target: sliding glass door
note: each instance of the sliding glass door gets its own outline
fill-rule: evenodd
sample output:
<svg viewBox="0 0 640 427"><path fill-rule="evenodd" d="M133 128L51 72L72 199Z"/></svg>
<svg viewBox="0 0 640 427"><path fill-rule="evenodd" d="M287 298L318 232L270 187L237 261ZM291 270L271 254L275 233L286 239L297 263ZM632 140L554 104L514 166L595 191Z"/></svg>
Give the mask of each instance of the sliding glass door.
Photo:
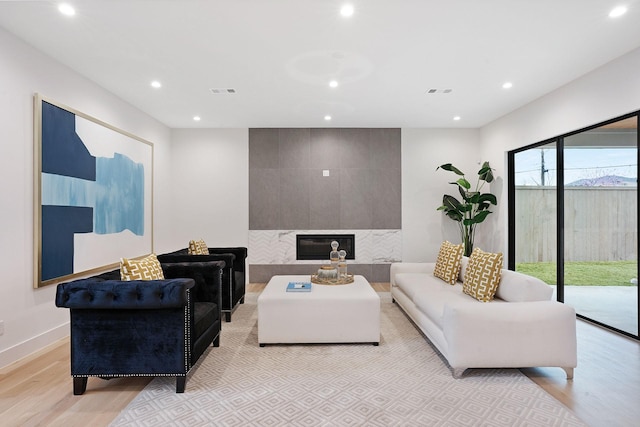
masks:
<svg viewBox="0 0 640 427"><path fill-rule="evenodd" d="M637 117L632 117L569 136L564 141L564 302L575 307L578 313L595 321L634 335L638 336L637 237Z"/></svg>
<svg viewBox="0 0 640 427"><path fill-rule="evenodd" d="M638 339L639 308L638 303L638 207L637 194L638 148L637 115L630 116L514 151L509 153L509 217L510 227L509 268L538 277L556 288L556 296L558 300L574 307L579 316Z"/></svg>

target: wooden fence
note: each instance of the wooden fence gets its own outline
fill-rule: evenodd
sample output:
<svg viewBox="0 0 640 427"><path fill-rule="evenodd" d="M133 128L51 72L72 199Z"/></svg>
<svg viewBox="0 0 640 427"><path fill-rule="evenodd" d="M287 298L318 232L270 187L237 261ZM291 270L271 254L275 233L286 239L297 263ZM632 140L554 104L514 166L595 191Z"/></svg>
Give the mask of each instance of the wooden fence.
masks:
<svg viewBox="0 0 640 427"><path fill-rule="evenodd" d="M606 261L637 260L637 187L576 187L564 189L565 209L565 261ZM557 237L556 232L556 189L551 187L516 187L516 262L552 262L556 260Z"/></svg>

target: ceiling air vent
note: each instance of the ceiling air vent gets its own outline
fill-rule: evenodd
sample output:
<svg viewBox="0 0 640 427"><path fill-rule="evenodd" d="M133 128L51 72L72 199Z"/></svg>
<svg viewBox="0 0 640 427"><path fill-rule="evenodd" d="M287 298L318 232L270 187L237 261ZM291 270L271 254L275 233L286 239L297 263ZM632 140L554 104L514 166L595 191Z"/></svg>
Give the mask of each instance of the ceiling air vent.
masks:
<svg viewBox="0 0 640 427"><path fill-rule="evenodd" d="M452 92L453 90L449 88L443 89L431 88L426 91L427 94L448 94Z"/></svg>
<svg viewBox="0 0 640 427"><path fill-rule="evenodd" d="M214 94L235 94L236 92L237 91L233 88L211 88L210 91Z"/></svg>

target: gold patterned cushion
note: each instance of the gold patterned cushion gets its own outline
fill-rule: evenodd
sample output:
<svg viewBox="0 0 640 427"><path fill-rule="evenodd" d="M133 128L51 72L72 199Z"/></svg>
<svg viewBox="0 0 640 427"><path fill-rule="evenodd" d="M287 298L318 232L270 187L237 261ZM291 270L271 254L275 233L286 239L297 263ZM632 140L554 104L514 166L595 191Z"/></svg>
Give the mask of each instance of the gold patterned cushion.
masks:
<svg viewBox="0 0 640 427"><path fill-rule="evenodd" d="M461 264L461 260L463 252L463 244L455 245L445 240L441 245L434 269L434 276L439 278L452 286L456 283Z"/></svg>
<svg viewBox="0 0 640 427"><path fill-rule="evenodd" d="M138 280L160 280L164 279L162 268L155 254L153 253L141 259L131 259L121 258L120 263L120 268L121 280L125 281Z"/></svg>
<svg viewBox="0 0 640 427"><path fill-rule="evenodd" d="M208 247L204 241L205 240L201 239L197 241L191 240L189 241L188 252L189 255L209 255Z"/></svg>
<svg viewBox="0 0 640 427"><path fill-rule="evenodd" d="M491 253L485 252L476 247L472 253L467 266L463 282L463 292L483 302L487 302L492 300L497 290L501 277L501 271L503 263L503 253Z"/></svg>

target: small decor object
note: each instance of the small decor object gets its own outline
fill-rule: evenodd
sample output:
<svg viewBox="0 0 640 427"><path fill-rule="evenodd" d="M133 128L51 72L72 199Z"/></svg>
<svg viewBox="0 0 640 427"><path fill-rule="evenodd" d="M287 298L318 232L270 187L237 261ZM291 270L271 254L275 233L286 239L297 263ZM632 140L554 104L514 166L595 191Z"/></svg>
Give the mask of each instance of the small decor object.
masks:
<svg viewBox="0 0 640 427"><path fill-rule="evenodd" d="M337 269L330 265L324 265L319 269L316 276L322 279L337 279L338 277L338 273Z"/></svg>
<svg viewBox="0 0 640 427"><path fill-rule="evenodd" d="M286 289L287 292L310 292L312 286L311 282L289 282Z"/></svg>
<svg viewBox="0 0 640 427"><path fill-rule="evenodd" d="M311 282L319 284L332 285L339 285L351 283L354 281L353 275L347 274L346 255L346 251L342 250L338 252L339 242L332 240L331 245L332 250L330 253L330 265L324 265L318 270L317 275L311 275Z"/></svg>
<svg viewBox="0 0 640 427"><path fill-rule="evenodd" d="M346 251L342 250L339 251L338 272L338 277L341 279L345 279L347 276L347 268L346 255Z"/></svg>
<svg viewBox="0 0 640 427"><path fill-rule="evenodd" d="M339 277L331 278L323 278L316 275L311 275L311 282L316 284L329 285L342 285L349 284L354 282L354 274L347 274L345 278L337 278Z"/></svg>
<svg viewBox="0 0 640 427"><path fill-rule="evenodd" d="M481 168L478 172L478 178L475 188L471 192L471 184L465 177L464 173L449 163L441 165L437 169L441 169L452 172L461 177L457 181L449 183L457 186L459 192L462 198L462 202L450 195L444 195L441 206L436 209L443 210L446 215L454 221L458 222L463 245L464 245L464 256L470 256L473 250L476 225L484 221L488 215L492 212L487 209L492 205L497 205L497 200L496 196L490 193L480 193L485 183L491 183L494 178L489 162L484 162Z"/></svg>
<svg viewBox="0 0 640 427"><path fill-rule="evenodd" d="M340 243L336 241L332 241L331 243L331 247L332 249L330 253L330 258L331 266L337 270L338 266L339 256L338 248Z"/></svg>
<svg viewBox="0 0 640 427"><path fill-rule="evenodd" d="M121 258L120 263L120 270L121 280L125 281L140 280L164 280L164 274L159 261L154 253L153 253L143 258L135 260L131 259Z"/></svg>
<svg viewBox="0 0 640 427"><path fill-rule="evenodd" d="M501 278L501 271L503 263L503 253L491 253L485 252L478 248L475 248L469 260L465 273L463 283L463 292L483 302L488 302L492 300L498 288Z"/></svg>
<svg viewBox="0 0 640 427"><path fill-rule="evenodd" d="M441 245L434 269L434 276L439 278L451 285L455 285L461 266L461 262L463 250L463 244L455 245L445 240Z"/></svg>

